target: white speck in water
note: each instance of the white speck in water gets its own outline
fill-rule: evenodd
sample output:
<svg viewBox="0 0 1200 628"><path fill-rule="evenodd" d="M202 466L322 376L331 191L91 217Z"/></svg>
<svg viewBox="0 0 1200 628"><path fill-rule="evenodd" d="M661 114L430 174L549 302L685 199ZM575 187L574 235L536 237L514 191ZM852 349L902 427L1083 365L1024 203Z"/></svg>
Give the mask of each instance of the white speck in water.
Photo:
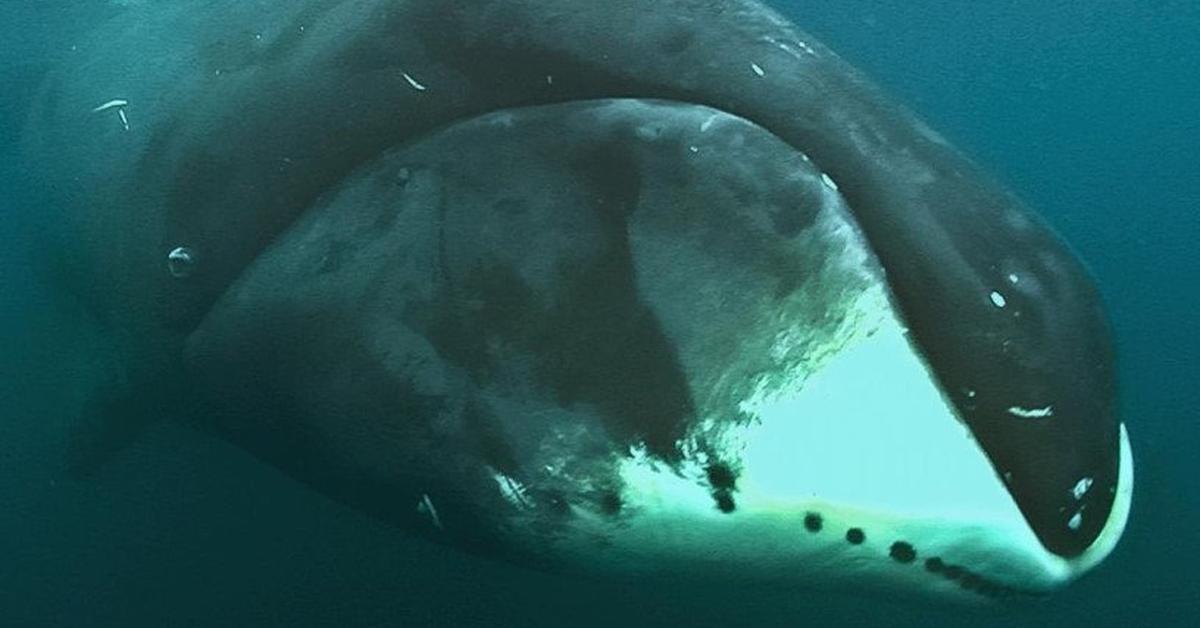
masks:
<svg viewBox="0 0 1200 628"><path fill-rule="evenodd" d="M1076 512L1069 520L1067 525L1072 531L1076 531L1080 529L1082 525L1082 512Z"/></svg>
<svg viewBox="0 0 1200 628"><path fill-rule="evenodd" d="M992 291L990 295L990 299L995 306L999 308L1003 308L1006 306L1007 302L1006 298L1000 293L996 291Z"/></svg>
<svg viewBox="0 0 1200 628"><path fill-rule="evenodd" d="M825 185L829 188L835 191L839 189L835 181L826 173L822 173L822 180Z"/></svg>
<svg viewBox="0 0 1200 628"><path fill-rule="evenodd" d="M409 84L412 88L418 91L426 91L427 88L406 72L402 72L403 77Z"/></svg>
<svg viewBox="0 0 1200 628"><path fill-rule="evenodd" d="M974 398L977 396L977 392L974 390L968 389L966 392L968 398Z"/></svg>
<svg viewBox="0 0 1200 628"><path fill-rule="evenodd" d="M693 145L689 147L689 151L693 153L698 153L699 151L698 147Z"/></svg>
<svg viewBox="0 0 1200 628"><path fill-rule="evenodd" d="M1013 406L1007 409L1008 413L1019 418L1034 419L1047 418L1052 417L1054 413L1052 405L1041 408L1030 409L1017 406Z"/></svg>
<svg viewBox="0 0 1200 628"><path fill-rule="evenodd" d="M765 72L761 66L756 63L752 63L751 66L752 69L755 74L760 77L765 77Z"/></svg>
<svg viewBox="0 0 1200 628"><path fill-rule="evenodd" d="M1019 279L1018 275L1014 274L1009 274L1008 279L1010 283L1015 285L1019 283Z"/></svg>
<svg viewBox="0 0 1200 628"><path fill-rule="evenodd" d="M553 85L554 80L552 75L547 75L546 77L546 81L547 85Z"/></svg>
<svg viewBox="0 0 1200 628"><path fill-rule="evenodd" d="M1083 498L1094 483L1093 478L1085 477L1078 481L1071 491L1073 496L1077 501Z"/></svg>

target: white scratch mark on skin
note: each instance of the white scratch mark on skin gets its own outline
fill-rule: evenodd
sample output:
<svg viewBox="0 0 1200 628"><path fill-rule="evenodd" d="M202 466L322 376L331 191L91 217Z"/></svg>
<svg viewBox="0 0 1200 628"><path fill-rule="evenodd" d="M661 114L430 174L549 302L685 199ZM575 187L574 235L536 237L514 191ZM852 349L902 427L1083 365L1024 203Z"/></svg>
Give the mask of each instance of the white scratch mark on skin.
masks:
<svg viewBox="0 0 1200 628"><path fill-rule="evenodd" d="M423 92L427 90L427 87L419 82L409 74L406 72L402 72L402 76L408 83L411 87L418 91Z"/></svg>
<svg viewBox="0 0 1200 628"><path fill-rule="evenodd" d="M98 113L113 109L116 109L119 118L125 131L130 131L130 126L128 118L124 108L130 103L124 99L113 99L92 109L92 113Z"/></svg>
<svg viewBox="0 0 1200 628"><path fill-rule="evenodd" d="M993 291L990 295L990 299L995 306L999 308L1004 308L1007 303L1006 299L1002 294L997 291Z"/></svg>
<svg viewBox="0 0 1200 628"><path fill-rule="evenodd" d="M720 116L720 114L713 114L702 123L699 128L700 132L703 133L708 131Z"/></svg>
<svg viewBox="0 0 1200 628"><path fill-rule="evenodd" d="M443 527L437 512L428 494L422 494L422 498L417 507L418 513L429 516L433 525L438 529L442 529Z"/></svg>
<svg viewBox="0 0 1200 628"><path fill-rule="evenodd" d="M1054 416L1053 405L1042 408L1029 409L1017 406L1013 406L1007 409L1008 413L1019 418L1032 419L1048 418Z"/></svg>
<svg viewBox="0 0 1200 628"><path fill-rule="evenodd" d="M825 185L832 190L837 191L839 190L838 186L834 180L826 173L822 173L822 180Z"/></svg>
<svg viewBox="0 0 1200 628"><path fill-rule="evenodd" d="M1081 500L1090 489L1094 482L1093 478L1085 477L1078 481L1071 491L1073 496L1077 500Z"/></svg>
<svg viewBox="0 0 1200 628"><path fill-rule="evenodd" d="M497 483L501 493L504 498L515 506L522 508L529 508L530 504L527 499L525 487L518 481L502 473L494 473L494 478Z"/></svg>
<svg viewBox="0 0 1200 628"><path fill-rule="evenodd" d="M765 77L765 71L761 66L756 63L751 63L751 67L753 71L757 76L761 77Z"/></svg>
<svg viewBox="0 0 1200 628"><path fill-rule="evenodd" d="M546 83L549 85L553 85L554 80L552 75L547 75L546 78Z"/></svg>
<svg viewBox="0 0 1200 628"><path fill-rule="evenodd" d="M782 50L791 56L799 60L804 56L792 46L773 37L767 36L763 36L761 40L775 45L778 49ZM803 53L813 57L817 56L815 50L804 41L797 41L796 45Z"/></svg>
<svg viewBox="0 0 1200 628"><path fill-rule="evenodd" d="M110 109L128 106L128 101L124 99L113 99L92 109L93 114Z"/></svg>

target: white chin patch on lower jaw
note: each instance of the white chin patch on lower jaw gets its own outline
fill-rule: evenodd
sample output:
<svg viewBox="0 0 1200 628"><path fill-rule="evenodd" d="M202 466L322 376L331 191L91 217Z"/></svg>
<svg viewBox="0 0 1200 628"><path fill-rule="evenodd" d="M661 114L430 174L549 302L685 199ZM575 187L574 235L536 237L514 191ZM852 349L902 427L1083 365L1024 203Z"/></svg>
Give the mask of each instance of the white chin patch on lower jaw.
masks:
<svg viewBox="0 0 1200 628"><path fill-rule="evenodd" d="M557 549L594 570L649 575L730 578L780 586L853 588L870 587L983 601L1053 591L1094 566L1112 550L1123 529L1128 514L1132 484L1132 462L1124 426L1121 430L1121 469L1115 504L1103 533L1084 554L1067 560L1047 551L1034 535L988 458L956 414L908 338L881 285L859 294L837 342L819 366L780 384L777 377L744 400L741 409L754 420L720 432L723 459L741 461L732 511L718 509L705 479L706 455L695 454L675 469L639 451L621 464L623 515L615 521L578 509L572 533L559 541Z"/></svg>

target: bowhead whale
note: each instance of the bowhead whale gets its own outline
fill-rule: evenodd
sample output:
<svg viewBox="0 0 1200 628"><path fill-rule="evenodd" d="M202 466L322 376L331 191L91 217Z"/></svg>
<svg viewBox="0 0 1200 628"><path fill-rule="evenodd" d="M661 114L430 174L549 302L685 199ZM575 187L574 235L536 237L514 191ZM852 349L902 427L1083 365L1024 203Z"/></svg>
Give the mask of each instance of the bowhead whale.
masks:
<svg viewBox="0 0 1200 628"><path fill-rule="evenodd" d="M175 415L231 441L335 499L440 542L549 569L670 578L709 578L782 587L863 585L980 601L1043 594L1076 579L1109 555L1123 531L1132 495L1132 457L1117 405L1113 344L1100 296L1080 261L1026 206L831 51L756 0L301 0L290 2L212 0L201 13L186 3L150 3L99 27L46 82L31 114L26 144L55 210L47 219L47 264L108 347L95 360L104 382L80 418L85 465L140 422Z"/></svg>

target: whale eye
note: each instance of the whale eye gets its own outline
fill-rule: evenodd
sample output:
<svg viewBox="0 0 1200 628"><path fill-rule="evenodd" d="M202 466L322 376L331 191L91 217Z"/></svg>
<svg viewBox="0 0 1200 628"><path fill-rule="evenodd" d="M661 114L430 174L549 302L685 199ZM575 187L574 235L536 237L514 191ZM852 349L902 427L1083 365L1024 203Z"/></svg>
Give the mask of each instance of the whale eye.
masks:
<svg viewBox="0 0 1200 628"><path fill-rule="evenodd" d="M183 246L174 248L168 255L167 266L170 273L173 277L182 279L189 277L194 273L196 264L196 256L192 249Z"/></svg>

